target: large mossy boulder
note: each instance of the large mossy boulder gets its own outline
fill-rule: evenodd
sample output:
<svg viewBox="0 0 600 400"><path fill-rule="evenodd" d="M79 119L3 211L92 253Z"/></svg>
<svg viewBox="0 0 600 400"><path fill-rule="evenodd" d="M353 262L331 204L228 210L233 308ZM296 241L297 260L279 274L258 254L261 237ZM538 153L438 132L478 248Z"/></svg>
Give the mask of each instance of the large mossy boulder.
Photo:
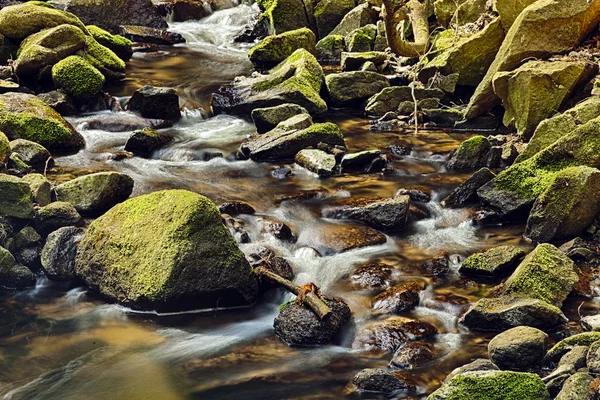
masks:
<svg viewBox="0 0 600 400"><path fill-rule="evenodd" d="M113 51L120 59L126 62L133 56L132 41L120 35L114 35L99 27L94 25L90 25L86 27L89 33L97 42Z"/></svg>
<svg viewBox="0 0 600 400"><path fill-rule="evenodd" d="M495 59L471 99L465 114L466 119L472 119L487 112L501 101L493 92L492 81L498 72L514 70L531 58L541 59L550 57L554 54L566 52L573 49L584 40L600 21L600 2L584 0L539 0L528 7L519 15L509 30Z"/></svg>
<svg viewBox="0 0 600 400"><path fill-rule="evenodd" d="M50 150L67 152L76 151L84 147L85 143L83 137L58 113L36 96L28 94L12 92L0 95L0 131L4 132L10 140L25 139L38 143Z"/></svg>
<svg viewBox="0 0 600 400"><path fill-rule="evenodd" d="M549 400L550 396L544 383L538 375L532 373L505 371L475 371L460 374L445 382L442 387L430 395L426 400Z"/></svg>
<svg viewBox="0 0 600 400"><path fill-rule="evenodd" d="M549 186L535 201L527 221L525 236L537 242L552 242L576 237L592 224L600 209L600 170L588 167L571 167L556 173L553 181Z"/></svg>
<svg viewBox="0 0 600 400"><path fill-rule="evenodd" d="M258 283L247 261L222 221L218 208L208 199L200 195L182 190L167 190L131 199L116 206L92 223L79 245L75 267L77 275L93 289L109 299L136 309L171 311L235 306L252 304L256 299L258 292Z"/></svg>
<svg viewBox="0 0 600 400"><path fill-rule="evenodd" d="M548 339L548 335L539 329L530 327L515 327L499 334L492 339L488 345L488 351L491 361L501 369L506 370L526 371L531 369L535 369L539 365L546 354L546 343Z"/></svg>
<svg viewBox="0 0 600 400"><path fill-rule="evenodd" d="M119 27L123 25L132 25L145 26L158 29L163 29L168 27L166 22L159 12L157 8L151 1L145 0L77 0L55 0L55 3L66 10L76 15L87 25L95 25L112 32L118 31Z"/></svg>
<svg viewBox="0 0 600 400"><path fill-rule="evenodd" d="M53 28L43 30L28 37L22 42L17 53L17 58L14 64L15 72L19 78L23 79L38 74L43 68L52 66L66 57L74 54L86 46L86 38L84 32L79 28L73 25L64 24Z"/></svg>
<svg viewBox="0 0 600 400"><path fill-rule="evenodd" d="M268 36L249 50L248 56L251 61L257 68L272 67L282 62L298 49L302 48L315 55L316 50L316 38L313 32L307 28L301 28L296 30L286 32L276 35Z"/></svg>
<svg viewBox="0 0 600 400"><path fill-rule="evenodd" d="M554 182L557 172L567 168L581 166L600 167L600 118L596 118L561 138L553 144L529 159L514 165L502 172L494 179L479 189L477 193L482 202L505 218L525 219L535 200Z"/></svg>
<svg viewBox="0 0 600 400"><path fill-rule="evenodd" d="M305 129L296 129L286 130L277 128L265 134L254 136L242 144L241 149L242 153L246 155L255 161L277 161L294 159L297 153L304 149L311 148L317 148L320 143L330 146L338 146L345 147L344 137L338 126L332 123L319 123L311 126Z"/></svg>
<svg viewBox="0 0 600 400"><path fill-rule="evenodd" d="M294 103L305 108L308 112L317 114L324 113L327 109L326 103L320 96L321 87L324 79L323 71L313 54L304 49L298 49L284 61L274 68L270 70L268 74L247 78L239 78L230 86L224 86L213 96L212 105L216 113L224 112L238 114L248 115L256 108L276 106L286 103Z"/></svg>
<svg viewBox="0 0 600 400"><path fill-rule="evenodd" d="M554 114L570 97L572 93L590 80L598 71L598 65L581 61L529 61L514 71L497 73L493 79L493 86L494 92L502 101L505 111L503 122L505 126L515 126L518 133L526 139L529 139L540 122Z"/></svg>
<svg viewBox="0 0 600 400"><path fill-rule="evenodd" d="M352 71L326 75L325 80L326 87L333 105L338 106L346 106L359 103L378 93L385 88L390 86L388 79L384 76L375 72L359 71Z"/></svg>
<svg viewBox="0 0 600 400"><path fill-rule="evenodd" d="M449 46L434 54L433 59L425 64L424 68L419 72L419 80L426 82L437 73L444 75L459 74L457 85L477 86L482 80L493 61L505 37L505 33L500 24L499 20L495 20L482 30L474 34L464 38L459 38L451 41Z"/></svg>
<svg viewBox="0 0 600 400"><path fill-rule="evenodd" d="M61 89L68 93L77 101L86 102L91 100L100 93L105 82L105 79L101 72L94 67L82 57L73 55L61 60L52 67L52 77L54 84L57 89Z"/></svg>
<svg viewBox="0 0 600 400"><path fill-rule="evenodd" d="M58 199L72 204L81 215L99 215L117 204L127 199L131 194L133 189L134 183L133 179L127 175L115 172L103 172L83 176L61 184L55 187L56 194Z"/></svg>
<svg viewBox="0 0 600 400"><path fill-rule="evenodd" d="M319 37L322 38L331 33L342 20L344 16L357 6L353 0L320 0L314 9L314 16Z"/></svg>
<svg viewBox="0 0 600 400"><path fill-rule="evenodd" d="M28 219L34 217L34 212L32 195L30 187L27 183L16 177L4 174L0 174L0 215L17 218Z"/></svg>
<svg viewBox="0 0 600 400"><path fill-rule="evenodd" d="M80 29L85 32L85 27L78 17L71 13L62 11L42 1L31 1L21 4L5 7L0 10L0 34L8 38L20 41L44 29L56 27L63 24L72 25Z"/></svg>
<svg viewBox="0 0 600 400"><path fill-rule="evenodd" d="M503 291L504 295L537 299L544 301L557 307L561 306L579 279L573 261L556 247L550 244L540 244L529 254L525 258L505 283Z"/></svg>
<svg viewBox="0 0 600 400"><path fill-rule="evenodd" d="M262 28L258 29L271 35L280 34L289 31L306 27L311 27L311 23L308 17L307 7L302 0L258 0L257 3L263 12L262 12L258 21L256 24Z"/></svg>

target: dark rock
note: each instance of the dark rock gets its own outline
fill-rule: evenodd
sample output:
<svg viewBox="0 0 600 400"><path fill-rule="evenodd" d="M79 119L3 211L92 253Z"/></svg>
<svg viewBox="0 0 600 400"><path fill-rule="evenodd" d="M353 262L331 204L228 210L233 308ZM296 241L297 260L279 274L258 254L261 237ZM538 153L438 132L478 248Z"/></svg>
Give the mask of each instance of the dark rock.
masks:
<svg viewBox="0 0 600 400"><path fill-rule="evenodd" d="M161 6L165 8L167 12L166 12L173 21L178 22L184 22L190 20L199 20L209 15L210 12L203 1L195 0L171 0L164 3L159 3L158 5L159 9Z"/></svg>
<svg viewBox="0 0 600 400"><path fill-rule="evenodd" d="M174 88L156 87L147 85L135 91L128 103L128 109L132 111L140 112L143 118L147 118L173 120L177 120L181 118L181 112L179 108L179 98Z"/></svg>
<svg viewBox="0 0 600 400"><path fill-rule="evenodd" d="M62 202L55 202L39 209L36 216L35 225L36 231L40 233L42 236L46 236L60 228L71 226L82 226L84 221L73 205L69 203L60 201Z"/></svg>
<svg viewBox="0 0 600 400"><path fill-rule="evenodd" d="M185 43L185 39L181 34L170 32L165 29L156 29L147 27L130 25L122 25L120 28L120 34L133 42L137 42L160 45L173 45L183 43Z"/></svg>
<svg viewBox="0 0 600 400"><path fill-rule="evenodd" d="M501 333L493 338L488 345L488 349L490 360L501 369L523 371L538 368L546 353L546 343L548 339L548 335L538 329L529 327L522 326L513 328Z"/></svg>
<svg viewBox="0 0 600 400"><path fill-rule="evenodd" d="M0 274L0 286L1 286L7 289L23 289L35 286L36 280L35 276L30 269L24 266L20 265L14 265L11 269Z"/></svg>
<svg viewBox="0 0 600 400"><path fill-rule="evenodd" d="M394 271L392 267L386 264L365 264L357 268L350 277L350 280L354 286L362 288L380 288L389 286Z"/></svg>
<svg viewBox="0 0 600 400"><path fill-rule="evenodd" d="M475 136L463 142L452 156L447 165L448 169L454 169L459 170L479 168L484 165L492 147L488 139L482 136Z"/></svg>
<svg viewBox="0 0 600 400"><path fill-rule="evenodd" d="M352 171L363 170L367 168L373 161L381 155L381 150L368 150L355 153L351 153L344 155L341 161L341 167L343 171Z"/></svg>
<svg viewBox="0 0 600 400"><path fill-rule="evenodd" d="M278 239L284 241L292 242L296 239L291 229L284 222L278 221L270 220L272 221L266 221L264 225L264 230L269 233L270 233Z"/></svg>
<svg viewBox="0 0 600 400"><path fill-rule="evenodd" d="M223 204L219 206L219 209L222 214L228 214L234 216L242 214L246 214L250 215L255 214L255 210L250 204L240 201L231 201Z"/></svg>
<svg viewBox="0 0 600 400"><path fill-rule="evenodd" d="M17 261L31 271L40 271L42 267L41 264L41 256L42 246L38 244L39 245L35 245L21 249L15 254Z"/></svg>
<svg viewBox="0 0 600 400"><path fill-rule="evenodd" d="M395 193L395 197L402 196L406 195L409 196L411 201L426 203L431 201L431 197L430 193L426 193L421 190L417 189L406 189L402 188Z"/></svg>
<svg viewBox="0 0 600 400"><path fill-rule="evenodd" d="M314 312L304 306L298 306L293 302L289 303L283 308L275 319L274 324L275 333L280 339L289 345L298 346L302 346L319 345L331 343L340 332L344 325L350 320L352 316L350 308L341 299L335 299L331 300L324 300L332 311L332 315L328 318L324 320L320 320Z"/></svg>
<svg viewBox="0 0 600 400"><path fill-rule="evenodd" d="M75 269L75 261L78 244L82 238L84 233L83 229L76 227L63 227L51 233L48 237L41 254L41 263L46 275L50 279L60 281L66 281L76 278Z"/></svg>
<svg viewBox="0 0 600 400"><path fill-rule="evenodd" d="M400 347L395 353L391 361L390 365L396 368L404 370L410 370L419 368L431 362L436 356L436 352L434 346L425 342L409 342Z"/></svg>
<svg viewBox="0 0 600 400"><path fill-rule="evenodd" d="M477 190L490 181L495 178L496 175L488 168L484 167L476 172L447 196L443 201L444 206L449 207L460 207L474 203L478 201Z"/></svg>
<svg viewBox="0 0 600 400"><path fill-rule="evenodd" d="M446 252L442 252L442 253L427 261L423 265L423 270L427 273L436 276L444 275L448 273L450 269L450 255Z"/></svg>
<svg viewBox="0 0 600 400"><path fill-rule="evenodd" d="M438 333L437 329L432 325L426 322L398 316L394 316L386 319L363 327L357 333L354 341L352 347L358 350L375 350L394 351L401 345L408 342L422 340L434 336Z"/></svg>
<svg viewBox="0 0 600 400"><path fill-rule="evenodd" d="M357 391L372 393L382 393L390 396L395 394L399 391L415 389L415 385L408 376L399 371L393 371L389 372L382 369L364 369L357 374L352 380L351 384L355 386Z"/></svg>
<svg viewBox="0 0 600 400"><path fill-rule="evenodd" d="M17 154L22 161L37 171L44 171L54 166L54 161L50 153L46 148L39 144L34 142L22 139L18 139L10 142L11 151Z"/></svg>
<svg viewBox="0 0 600 400"><path fill-rule="evenodd" d="M11 249L18 250L38 244L41 240L41 236L30 226L26 226L13 236L13 245Z"/></svg>
<svg viewBox="0 0 600 400"><path fill-rule="evenodd" d="M50 92L37 94L39 98L56 111L63 116L71 116L76 114L76 109L72 101L69 96L65 93L58 91L52 91Z"/></svg>
<svg viewBox="0 0 600 400"><path fill-rule="evenodd" d="M150 157L154 151L159 149L172 141L173 137L161 132L155 130L151 128L147 128L136 131L130 136L125 145L124 150L145 158Z"/></svg>
<svg viewBox="0 0 600 400"><path fill-rule="evenodd" d="M388 148L393 155L397 157L402 157L410 154L412 150L408 147L400 145L392 145L388 146Z"/></svg>
<svg viewBox="0 0 600 400"><path fill-rule="evenodd" d="M495 371L499 370L497 366L487 359L477 359L472 362L455 369L445 378L445 381L449 381L456 376L461 375L465 373L477 371Z"/></svg>
<svg viewBox="0 0 600 400"><path fill-rule="evenodd" d="M494 131L501 125L501 117L497 116L489 115L484 115L478 117L474 119L461 121L457 122L454 126L454 131L461 132Z"/></svg>
<svg viewBox="0 0 600 400"><path fill-rule="evenodd" d="M328 93L333 105L338 106L348 106L357 104L366 99L376 94L383 89L389 87L389 81L385 76L374 72L355 71L351 72L346 72L335 74L330 74L325 77L325 81Z"/></svg>
<svg viewBox="0 0 600 400"><path fill-rule="evenodd" d="M325 218L346 219L352 219L362 221L376 229L391 233L400 231L406 224L410 200L408 196L402 196L391 199L352 199L339 206L332 206L322 211Z"/></svg>
<svg viewBox="0 0 600 400"><path fill-rule="evenodd" d="M290 176L293 174L291 169L286 167L280 167L282 168L277 168L272 171L273 178L274 177L278 179L282 179Z"/></svg>
<svg viewBox="0 0 600 400"><path fill-rule="evenodd" d="M414 309L419 304L420 298L420 292L425 288L425 284L421 281L406 281L390 288L374 297L371 302L374 310L381 313L392 313L397 314Z"/></svg>
<svg viewBox="0 0 600 400"><path fill-rule="evenodd" d="M309 243L316 248L323 254L339 253L359 248L378 245L386 243L387 237L371 227L360 224L333 224L328 226L327 230L312 238Z"/></svg>

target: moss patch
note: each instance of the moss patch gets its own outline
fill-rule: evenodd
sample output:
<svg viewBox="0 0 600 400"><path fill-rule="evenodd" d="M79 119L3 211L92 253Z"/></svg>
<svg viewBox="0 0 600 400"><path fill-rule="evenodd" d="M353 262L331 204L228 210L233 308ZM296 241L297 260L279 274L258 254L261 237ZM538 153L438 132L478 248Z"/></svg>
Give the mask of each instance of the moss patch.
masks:
<svg viewBox="0 0 600 400"><path fill-rule="evenodd" d="M87 33L85 26L74 14L62 11L44 2L38 1L31 1L26 3L5 7L0 10L0 33L9 38L17 40L21 40L31 35L44 29L50 28L65 24L76 26L86 33Z"/></svg>
<svg viewBox="0 0 600 400"><path fill-rule="evenodd" d="M103 75L83 58L79 56L70 56L55 64L52 69L52 77L56 88L62 89L73 96L75 99L85 101L91 99L102 90L105 80Z"/></svg>

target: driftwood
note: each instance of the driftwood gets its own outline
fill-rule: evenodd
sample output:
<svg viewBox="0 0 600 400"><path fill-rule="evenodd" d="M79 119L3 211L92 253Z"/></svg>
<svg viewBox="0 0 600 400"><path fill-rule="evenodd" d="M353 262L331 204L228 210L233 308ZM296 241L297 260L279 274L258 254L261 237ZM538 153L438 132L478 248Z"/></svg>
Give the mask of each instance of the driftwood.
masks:
<svg viewBox="0 0 600 400"><path fill-rule="evenodd" d="M399 56L408 57L421 57L426 53L429 46L430 35L428 17L428 0L383 0L382 16L385 23L386 35L388 43L393 53ZM415 42L409 42L401 38L397 29L398 23L408 19L411 21Z"/></svg>
<svg viewBox="0 0 600 400"><path fill-rule="evenodd" d="M304 287L301 287L290 281L276 274L264 267L258 267L253 270L257 275L266 277L297 296L300 301L307 306L322 320L328 318L332 313L331 309L321 298L315 290L308 290Z"/></svg>

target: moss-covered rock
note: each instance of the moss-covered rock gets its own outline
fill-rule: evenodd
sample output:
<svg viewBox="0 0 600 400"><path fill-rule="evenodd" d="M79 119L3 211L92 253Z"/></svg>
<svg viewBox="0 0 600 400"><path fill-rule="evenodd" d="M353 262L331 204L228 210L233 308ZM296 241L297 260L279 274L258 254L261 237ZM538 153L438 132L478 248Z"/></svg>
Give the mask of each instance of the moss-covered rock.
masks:
<svg viewBox="0 0 600 400"><path fill-rule="evenodd" d="M468 139L463 142L452 156L447 165L449 169L474 169L483 166L491 148L491 144L487 138L478 134Z"/></svg>
<svg viewBox="0 0 600 400"><path fill-rule="evenodd" d="M295 162L299 165L314 173L315 173L321 177L326 177L331 175L336 164L335 156L333 155L317 149L303 149L295 155Z"/></svg>
<svg viewBox="0 0 600 400"><path fill-rule="evenodd" d="M8 250L3 247L0 247L0 275L6 273L16 266L16 261L14 257Z"/></svg>
<svg viewBox="0 0 600 400"><path fill-rule="evenodd" d="M515 267L517 263L523 259L525 253L521 248L513 246L500 246L487 250L484 252L471 255L461 264L459 272L465 274L480 276L485 276L492 277L497 276Z"/></svg>
<svg viewBox="0 0 600 400"><path fill-rule="evenodd" d="M500 24L499 20L495 20L482 30L467 37L454 39L454 37L445 45L440 38L435 47L442 48L434 53L432 58L419 73L419 80L426 82L438 72L444 75L459 74L457 85L476 86L480 83L494 59L503 41L505 34Z"/></svg>
<svg viewBox="0 0 600 400"><path fill-rule="evenodd" d="M72 25L80 29L85 32L86 28L77 16L68 12L62 11L42 1L30 1L26 3L5 7L0 10L0 34L11 39L21 40L44 29L51 28L65 24Z"/></svg>
<svg viewBox="0 0 600 400"><path fill-rule="evenodd" d="M301 28L292 31L288 31L277 35L268 36L249 50L248 55L251 61L255 66L260 68L268 66L273 66L283 61L298 49L302 48L315 55L316 50L316 38L313 32L307 28Z"/></svg>
<svg viewBox="0 0 600 400"><path fill-rule="evenodd" d="M561 390L555 399L556 400L592 400L594 396L592 387L592 383L596 381L593 376L586 372L577 372L566 380Z"/></svg>
<svg viewBox="0 0 600 400"><path fill-rule="evenodd" d="M320 142L330 146L341 146L345 148L344 137L338 126L332 123L321 123L313 125L306 129L298 130L289 130L275 129L267 133L253 137L242 144L241 151L255 161L267 161L290 160L294 158L299 151L308 148L317 148Z"/></svg>
<svg viewBox="0 0 600 400"><path fill-rule="evenodd" d="M122 60L126 62L133 56L132 41L120 35L114 35L105 30L94 25L90 25L86 27L89 33L97 42L111 50Z"/></svg>
<svg viewBox="0 0 600 400"><path fill-rule="evenodd" d="M554 0L539 0L527 8L519 15L507 34L492 64L471 98L465 116L469 120L486 113L501 101L493 92L492 80L497 73L503 71L511 71L517 68L532 57L538 59L547 58L554 54L567 52L577 46L600 23L600 3L583 0L574 0L567 3L561 3Z"/></svg>
<svg viewBox="0 0 600 400"><path fill-rule="evenodd" d="M316 6L313 14L315 19L319 37L322 38L329 34L342 20L344 16L350 12L356 5L354 0L321 0Z"/></svg>
<svg viewBox="0 0 600 400"><path fill-rule="evenodd" d="M258 292L258 284L247 261L221 220L221 216L216 206L205 197L184 190L167 190L131 199L115 207L91 224L79 246L76 262L76 273L92 288L111 300L139 309L152 309L160 311L237 306L254 303Z"/></svg>
<svg viewBox="0 0 600 400"><path fill-rule="evenodd" d="M506 370L526 371L537 368L540 364L546 353L546 343L548 339L548 335L539 329L530 327L515 327L499 334L492 339L488 345L488 352L491 361L501 369Z"/></svg>
<svg viewBox="0 0 600 400"><path fill-rule="evenodd" d="M33 218L34 216L33 202L31 190L27 183L16 177L4 174L0 174L0 215L17 218L28 219Z"/></svg>
<svg viewBox="0 0 600 400"><path fill-rule="evenodd" d="M263 11L257 23L263 26L263 30L272 35L282 33L293 30L312 26L307 15L305 4L302 0L259 0L257 3Z"/></svg>
<svg viewBox="0 0 600 400"><path fill-rule="evenodd" d="M493 8L499 13L500 19L505 30L509 30L512 25L515 21L521 12L527 7L532 4L538 0L494 0L493 4Z"/></svg>
<svg viewBox="0 0 600 400"><path fill-rule="evenodd" d="M21 160L34 169L41 172L54 166L54 162L49 151L46 148L39 144L25 139L18 139L10 142L10 151L17 154Z"/></svg>
<svg viewBox="0 0 600 400"><path fill-rule="evenodd" d="M558 172L549 186L536 200L528 218L525 236L537 242L550 242L567 239L578 236L593 222L600 209L600 199L594 194L600 192L600 172L597 168L583 167L571 167Z"/></svg>
<svg viewBox="0 0 600 400"><path fill-rule="evenodd" d="M83 137L59 114L37 97L29 94L12 92L0 95L0 131L3 131L10 140L25 139L38 143L51 150L67 152L82 149L85 144Z"/></svg>
<svg viewBox="0 0 600 400"><path fill-rule="evenodd" d="M346 36L355 30L370 24L373 24L377 22L377 12L369 1L359 5L347 13L340 22L327 36L335 35Z"/></svg>
<svg viewBox="0 0 600 400"><path fill-rule="evenodd" d="M62 201L55 201L39 209L36 216L35 223L35 228L42 236L46 236L62 227L75 226L81 226L85 223L83 219L72 204Z"/></svg>
<svg viewBox="0 0 600 400"><path fill-rule="evenodd" d="M562 113L554 116L541 122L535 130L527 146L515 161L517 163L526 160L552 144L562 137L567 134L593 119L600 117L600 96L593 96Z"/></svg>
<svg viewBox="0 0 600 400"><path fill-rule="evenodd" d="M232 86L222 87L213 97L212 105L215 112L225 112L249 115L253 109L257 108L274 106L286 103L294 103L305 108L311 113L323 113L328 109L325 101L319 96L324 77L323 71L313 54L303 49L298 49L284 61L264 75L256 77L242 78L235 81Z"/></svg>
<svg viewBox="0 0 600 400"><path fill-rule="evenodd" d="M70 94L76 101L87 102L94 98L97 94L101 92L105 79L101 72L94 67L81 56L70 56L56 63L52 68L52 76L54 84L57 89L61 89Z"/></svg>
<svg viewBox="0 0 600 400"><path fill-rule="evenodd" d="M48 205L52 200L52 186L48 180L41 174L36 173L32 174L28 174L23 177L22 181L27 183L30 187L32 195L33 201L41 207Z"/></svg>
<svg viewBox="0 0 600 400"><path fill-rule="evenodd" d="M348 52L370 52L373 48L375 40L377 33L377 29L374 24L370 24L363 27L357 29L351 32L347 35L345 39L346 47Z"/></svg>
<svg viewBox="0 0 600 400"><path fill-rule="evenodd" d="M433 4L435 16L439 24L445 27L447 27L451 22L455 24L461 24L462 21L456 21L456 12L459 6L468 0L435 0Z"/></svg>
<svg viewBox="0 0 600 400"><path fill-rule="evenodd" d="M300 114L308 114L308 111L304 108L295 104L288 103L286 104L282 104L278 106L253 109L251 115L252 119L256 126L258 133L265 133L275 128L280 123Z"/></svg>
<svg viewBox="0 0 600 400"><path fill-rule="evenodd" d="M414 110L413 95L413 89L408 86L394 86L385 88L371 97L366 101L365 110L367 114L380 117L391 111L397 112L404 103L411 102L411 110ZM445 95L443 91L438 89L414 88L414 97L419 101L426 99L442 99Z"/></svg>
<svg viewBox="0 0 600 400"><path fill-rule="evenodd" d="M494 76L493 81L494 92L502 101L505 111L503 122L505 126L515 126L519 134L529 139L540 122L547 118L560 109L574 91L590 80L598 71L598 65L580 61L530 61L513 71L507 72L500 72Z"/></svg>
<svg viewBox="0 0 600 400"><path fill-rule="evenodd" d="M74 205L78 212L84 215L98 215L109 209L115 205L127 199L131 194L133 189L134 183L133 179L127 175L115 172L101 172L80 177L56 186L55 191L59 200L68 202Z"/></svg>
<svg viewBox="0 0 600 400"><path fill-rule="evenodd" d="M583 333L574 335L566 338L562 340L557 343L550 349L546 355L546 359L553 362L557 362L561 357L572 349L576 346L589 346L596 342L600 340L600 332L585 332Z"/></svg>
<svg viewBox="0 0 600 400"><path fill-rule="evenodd" d="M504 294L510 296L532 298L541 300L553 305L560 307L579 279L573 261L552 244L540 244L530 253L525 258L509 278L504 285Z"/></svg>
<svg viewBox="0 0 600 400"><path fill-rule="evenodd" d="M86 38L84 32L76 26L64 24L53 28L43 30L26 38L20 45L15 64L15 72L19 78L23 79L37 74L46 67L50 67L66 57L74 54L86 46Z"/></svg>
<svg viewBox="0 0 600 400"><path fill-rule="evenodd" d="M355 71L360 70L365 63L371 62L377 67L381 66L384 62L388 60L389 56L387 53L380 51L371 51L369 52L357 52L353 53L347 52L343 52L341 55L341 61L342 71Z"/></svg>
<svg viewBox="0 0 600 400"><path fill-rule="evenodd" d="M0 170L4 169L6 166L10 156L12 152L9 140L3 132L0 132Z"/></svg>
<svg viewBox="0 0 600 400"><path fill-rule="evenodd" d="M375 72L356 71L345 72L334 74L330 74L325 77L325 82L332 104L338 106L345 106L359 103L364 100L378 93L385 88L390 86L388 79L384 76Z"/></svg>
<svg viewBox="0 0 600 400"><path fill-rule="evenodd" d="M442 387L429 396L427 400L548 400L550 397L547 389L544 383L538 375L531 373L504 371L475 371L458 375L445 382Z"/></svg>
<svg viewBox="0 0 600 400"><path fill-rule="evenodd" d="M336 35L330 34L317 42L316 47L316 56L318 61L323 64L339 64L341 61L341 56L345 49L345 41L344 36L340 35Z"/></svg>
<svg viewBox="0 0 600 400"><path fill-rule="evenodd" d="M105 77L107 81L118 80L123 79L125 75L126 66L125 62L118 57L112 50L102 45L92 36L86 36L86 42L87 50L85 54L85 58L88 62L102 73Z"/></svg>

